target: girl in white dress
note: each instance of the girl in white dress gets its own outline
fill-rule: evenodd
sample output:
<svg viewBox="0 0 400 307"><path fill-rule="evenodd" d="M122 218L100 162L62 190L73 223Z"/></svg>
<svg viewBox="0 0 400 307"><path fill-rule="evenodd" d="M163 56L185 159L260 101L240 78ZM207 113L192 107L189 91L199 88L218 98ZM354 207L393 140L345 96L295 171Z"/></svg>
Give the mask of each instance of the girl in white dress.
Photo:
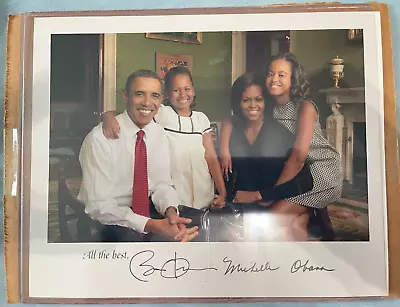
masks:
<svg viewBox="0 0 400 307"><path fill-rule="evenodd" d="M203 209L211 205L220 207L225 205L226 190L218 158L213 143L209 118L203 113L192 110L195 98L195 94L191 72L185 67L178 66L170 69L164 77L167 105L162 105L154 119L158 123L163 127L167 133L170 144L171 156L171 172L173 182L178 194L181 204L198 209ZM118 137L119 127L118 123L115 119L115 112L105 112L103 130L105 137L112 138ZM214 183L218 191L218 196L215 196Z"/></svg>

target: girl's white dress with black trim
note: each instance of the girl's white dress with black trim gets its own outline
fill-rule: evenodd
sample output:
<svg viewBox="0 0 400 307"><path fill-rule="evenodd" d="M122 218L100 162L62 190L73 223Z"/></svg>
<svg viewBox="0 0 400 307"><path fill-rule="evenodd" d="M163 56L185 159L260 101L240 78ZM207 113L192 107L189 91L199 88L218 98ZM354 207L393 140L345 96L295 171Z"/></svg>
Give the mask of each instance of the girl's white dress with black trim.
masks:
<svg viewBox="0 0 400 307"><path fill-rule="evenodd" d="M214 197L214 184L205 157L205 149L203 145L203 134L211 131L210 122L207 116L201 112L193 111L189 117L179 116L171 106L162 106L159 110L155 117L155 121L161 125L167 133L170 145L171 159L171 171L172 179L179 197L181 204L199 209L206 207L211 203Z"/></svg>

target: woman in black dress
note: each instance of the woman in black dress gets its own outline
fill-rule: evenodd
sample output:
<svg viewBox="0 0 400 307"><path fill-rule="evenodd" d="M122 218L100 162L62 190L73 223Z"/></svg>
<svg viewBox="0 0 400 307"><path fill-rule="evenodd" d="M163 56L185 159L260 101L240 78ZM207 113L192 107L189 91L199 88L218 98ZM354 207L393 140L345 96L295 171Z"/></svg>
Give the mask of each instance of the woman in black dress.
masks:
<svg viewBox="0 0 400 307"><path fill-rule="evenodd" d="M278 186L275 185L290 154L294 141L294 135L285 127L272 118L272 105L264 99L266 92L264 78L253 73L247 73L238 78L232 86L231 99L231 107L234 114L233 127L229 145L232 158L232 165L233 171L227 183L229 190L232 191L233 207L243 211L243 216L245 239L258 241L271 240L285 240L280 231L296 232L296 222L302 222L292 218L290 224L284 221L290 217L280 210L275 212L274 207L274 201L296 196L311 190L313 186L313 179L309 169L310 160L306 162L298 175L291 180Z"/></svg>

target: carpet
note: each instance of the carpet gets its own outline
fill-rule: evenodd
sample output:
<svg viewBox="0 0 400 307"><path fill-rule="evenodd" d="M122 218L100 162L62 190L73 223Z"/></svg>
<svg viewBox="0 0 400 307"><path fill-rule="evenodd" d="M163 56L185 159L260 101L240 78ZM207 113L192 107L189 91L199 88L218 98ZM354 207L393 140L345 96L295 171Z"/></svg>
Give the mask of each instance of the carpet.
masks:
<svg viewBox="0 0 400 307"><path fill-rule="evenodd" d="M348 205L340 202L336 202L328 206L328 212L334 228L335 234L335 241L369 241L369 229L368 210L366 209ZM60 242L60 237L58 223L57 206L58 188L56 180L50 180L49 185L49 198L48 219L49 223L48 232L48 242ZM67 179L66 182L72 196L76 197L79 191L80 183L80 179ZM73 230L74 225L70 225Z"/></svg>
<svg viewBox="0 0 400 307"><path fill-rule="evenodd" d="M366 209L348 205L338 202L328 206L328 212L332 222L335 233L335 241L369 241L369 227L368 210Z"/></svg>

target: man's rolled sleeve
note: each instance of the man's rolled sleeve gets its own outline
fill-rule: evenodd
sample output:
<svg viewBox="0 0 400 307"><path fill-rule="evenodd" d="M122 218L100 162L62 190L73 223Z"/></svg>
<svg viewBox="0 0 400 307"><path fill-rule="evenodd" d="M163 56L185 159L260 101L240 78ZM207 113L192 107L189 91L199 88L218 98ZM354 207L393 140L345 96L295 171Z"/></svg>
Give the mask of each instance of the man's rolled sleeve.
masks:
<svg viewBox="0 0 400 307"><path fill-rule="evenodd" d="M170 162L170 156L169 143L166 135L164 133L159 141L157 149L158 156L157 171L154 182L151 192L151 197L154 204L157 210L160 214L165 215L165 212L168 207L173 207L178 209L179 201L178 195L173 185L173 182L171 177Z"/></svg>

